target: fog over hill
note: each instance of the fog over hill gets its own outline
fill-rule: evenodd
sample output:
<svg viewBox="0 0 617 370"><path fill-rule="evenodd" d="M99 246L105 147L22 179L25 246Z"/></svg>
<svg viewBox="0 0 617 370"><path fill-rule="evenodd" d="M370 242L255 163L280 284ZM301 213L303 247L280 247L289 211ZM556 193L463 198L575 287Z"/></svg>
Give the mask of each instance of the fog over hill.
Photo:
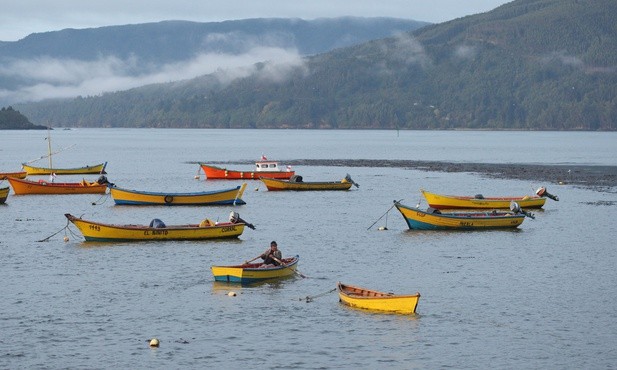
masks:
<svg viewBox="0 0 617 370"><path fill-rule="evenodd" d="M37 124L97 127L299 128L318 129L483 129L532 130L617 130L617 23L613 20L617 11L617 0L516 0L485 13L469 16L326 52L302 57L287 50L278 54L270 49L261 54L270 56L257 63L241 66L233 63L193 79L148 85L114 93L66 100L51 100L15 106Z"/></svg>
<svg viewBox="0 0 617 370"><path fill-rule="evenodd" d="M294 19L253 19L205 23L176 21L85 29L67 29L60 31L32 34L19 41L0 43L0 106L27 101L37 101L49 98L66 98L92 95L123 90L150 84L188 79L214 72L219 69L241 68L266 60L296 63L302 57L385 37L424 26L426 22L388 18L358 18L346 17L310 20Z"/></svg>

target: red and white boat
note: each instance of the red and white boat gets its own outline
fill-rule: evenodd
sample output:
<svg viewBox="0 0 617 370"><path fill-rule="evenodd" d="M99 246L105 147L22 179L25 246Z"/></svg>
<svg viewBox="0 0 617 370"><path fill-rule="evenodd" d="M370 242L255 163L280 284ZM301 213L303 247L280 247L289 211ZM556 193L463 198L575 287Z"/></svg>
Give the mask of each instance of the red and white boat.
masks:
<svg viewBox="0 0 617 370"><path fill-rule="evenodd" d="M262 177L266 178L283 179L289 179L296 173L288 166L282 169L277 161L270 161L263 155L260 161L255 162L255 169L251 171L245 171L233 170L212 165L200 163L200 166L204 173L207 179L216 179L245 180L249 179L258 180Z"/></svg>

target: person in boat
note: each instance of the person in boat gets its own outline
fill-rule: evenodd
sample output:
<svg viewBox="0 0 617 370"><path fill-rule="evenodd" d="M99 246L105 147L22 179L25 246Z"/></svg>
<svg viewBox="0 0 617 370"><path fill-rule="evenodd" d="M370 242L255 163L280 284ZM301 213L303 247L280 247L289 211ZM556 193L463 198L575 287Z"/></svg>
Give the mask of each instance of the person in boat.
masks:
<svg viewBox="0 0 617 370"><path fill-rule="evenodd" d="M266 265L270 264L278 266L282 258L282 252L278 248L277 241L272 241L269 248L263 253L259 256L249 261L245 261L245 265L259 258L263 259L263 264Z"/></svg>

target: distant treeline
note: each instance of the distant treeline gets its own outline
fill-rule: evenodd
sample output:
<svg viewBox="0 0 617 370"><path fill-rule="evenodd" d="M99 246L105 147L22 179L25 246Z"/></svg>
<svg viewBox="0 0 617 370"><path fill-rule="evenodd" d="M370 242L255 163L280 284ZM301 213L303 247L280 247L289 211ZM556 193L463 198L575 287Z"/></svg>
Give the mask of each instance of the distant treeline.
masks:
<svg viewBox="0 0 617 370"><path fill-rule="evenodd" d="M23 115L18 111L9 106L10 107L4 107L0 109L0 130L15 129L45 129L48 127L34 125Z"/></svg>
<svg viewBox="0 0 617 370"><path fill-rule="evenodd" d="M617 24L614 19L617 9L617 0L586 1L568 0L517 0L489 12L427 27L400 36L370 42L307 58L304 65L288 69L265 63L256 66L254 74L227 84L219 83L215 74L188 81L151 86L99 96L23 105L22 109L40 123L95 127L206 127L231 128L437 129L602 130L617 130ZM285 72L285 78L274 80L266 79L261 71Z"/></svg>

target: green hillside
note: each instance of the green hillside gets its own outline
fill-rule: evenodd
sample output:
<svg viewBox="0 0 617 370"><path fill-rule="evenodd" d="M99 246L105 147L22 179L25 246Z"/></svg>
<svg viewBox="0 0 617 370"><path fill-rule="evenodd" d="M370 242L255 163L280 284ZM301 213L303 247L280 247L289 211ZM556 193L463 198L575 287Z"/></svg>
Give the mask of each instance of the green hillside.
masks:
<svg viewBox="0 0 617 370"><path fill-rule="evenodd" d="M24 105L19 108L38 122L53 125L136 127L207 127L260 128L501 129L546 130L615 130L617 126L617 47L617 0L517 0L485 13L430 26L396 37L371 42L307 58L303 65L283 66L268 62L258 65L250 76L225 84L218 74L193 80L146 87L102 96Z"/></svg>
<svg viewBox="0 0 617 370"><path fill-rule="evenodd" d="M10 107L4 107L0 109L0 130L10 130L17 129L21 130L26 129L26 130L35 129L46 129L46 127L32 124L25 116L18 111L9 106Z"/></svg>

